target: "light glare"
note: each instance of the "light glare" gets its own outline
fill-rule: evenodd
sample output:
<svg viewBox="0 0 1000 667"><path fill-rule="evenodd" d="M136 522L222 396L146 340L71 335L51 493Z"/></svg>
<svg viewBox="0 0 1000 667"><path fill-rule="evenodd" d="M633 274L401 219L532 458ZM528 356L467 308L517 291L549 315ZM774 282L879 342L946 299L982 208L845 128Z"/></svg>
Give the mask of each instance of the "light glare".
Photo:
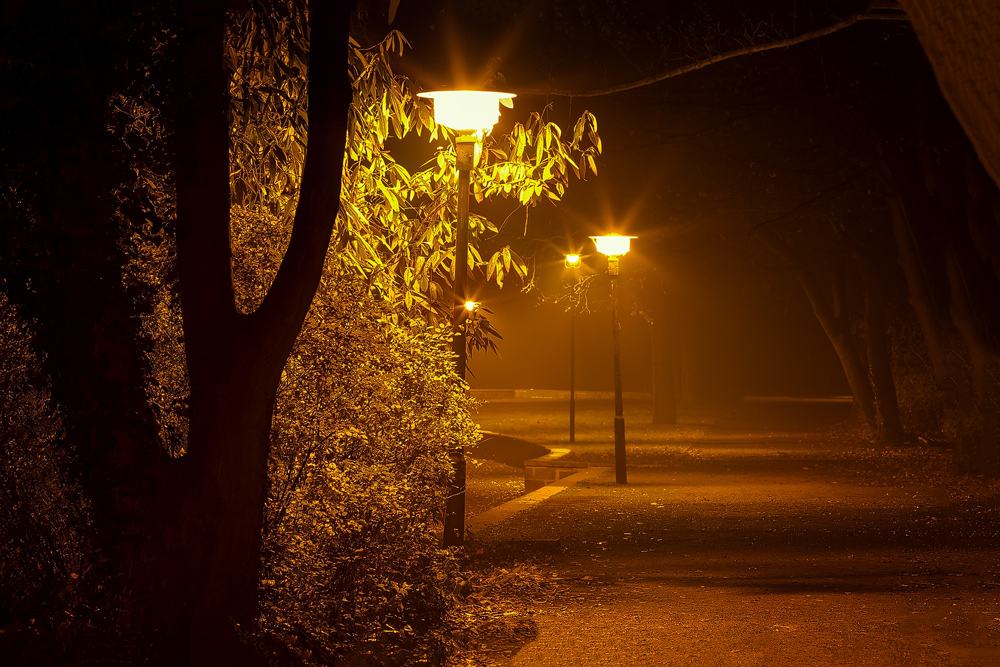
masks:
<svg viewBox="0 0 1000 667"><path fill-rule="evenodd" d="M598 251L608 256L620 256L626 254L630 249L630 240L637 237L633 236L625 236L617 234L609 234L601 236L590 236L594 241Z"/></svg>
<svg viewBox="0 0 1000 667"><path fill-rule="evenodd" d="M459 131L488 131L499 121L499 100L512 98L516 95L508 92L456 90L458 91L438 91L418 93L419 97L432 99L434 103L434 117L437 124Z"/></svg>

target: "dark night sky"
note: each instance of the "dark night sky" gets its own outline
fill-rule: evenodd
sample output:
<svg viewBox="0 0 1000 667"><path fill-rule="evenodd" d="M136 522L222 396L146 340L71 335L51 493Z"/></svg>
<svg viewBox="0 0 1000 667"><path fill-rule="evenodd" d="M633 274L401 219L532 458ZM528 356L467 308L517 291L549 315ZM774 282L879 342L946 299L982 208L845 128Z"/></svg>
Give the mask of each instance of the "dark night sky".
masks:
<svg viewBox="0 0 1000 667"><path fill-rule="evenodd" d="M541 205L524 215L514 211L502 241L536 258L537 281L550 292L563 277L559 253L577 248L592 252L586 235L609 230L639 235L622 269L631 278L654 265L667 275L670 308L697 399L735 398L747 394L849 394L838 360L793 277L748 238L750 225L791 211L828 183L840 178L871 149L863 138L857 112L857 92L904 65L929 77L908 25L870 22L791 48L737 59L634 91L590 98L520 95L497 129L549 105L549 117L566 129L584 108L597 114L604 146L599 176L573 182L560 207ZM508 89L598 87L632 80L747 43L747 26L755 26L757 43L824 25L860 7L858 2L754 2L737 14L724 2L647 3L594 0L579 3L518 1L464 2L402 0L394 25L408 37L414 49L398 66L426 88L458 86L460 77L478 86L491 58L500 57ZM517 293L517 284L481 293L502 336L501 360L481 352L470 361L472 387L568 387L568 317L558 308ZM578 320L578 389L611 389L609 312L603 308ZM623 306L623 357L625 390L650 389L649 324ZM386 25L383 8L368 15L366 31L374 36ZM514 205L505 202L476 209L502 221ZM603 271L603 261L594 257L592 267Z"/></svg>

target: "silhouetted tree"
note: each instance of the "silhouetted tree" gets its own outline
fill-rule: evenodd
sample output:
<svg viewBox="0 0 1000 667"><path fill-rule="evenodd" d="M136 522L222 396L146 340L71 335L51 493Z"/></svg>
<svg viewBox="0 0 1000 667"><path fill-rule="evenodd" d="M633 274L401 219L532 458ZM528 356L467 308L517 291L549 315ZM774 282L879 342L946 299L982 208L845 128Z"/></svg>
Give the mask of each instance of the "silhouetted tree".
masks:
<svg viewBox="0 0 1000 667"><path fill-rule="evenodd" d="M237 635L255 624L262 517L265 499L271 410L281 371L316 290L339 203L340 179L351 92L345 67L351 2L315 3L309 16L312 44L309 60L309 150L303 169L294 229L282 266L261 306L252 314L239 314L234 303L229 241L229 134L225 34L227 2L181 2L176 8L155 3L62 3L57 9L28 2L12 8L5 26L12 99L4 116L7 170L15 176L5 195L4 287L34 324L54 402L60 406L66 443L75 450L76 477L92 502L92 535L105 564L97 583L121 606L104 611L103 622L126 634L129 629L153 628L169 664L250 664L256 659ZM157 445L155 423L143 390L146 344L139 333L140 289L124 280L132 229L146 222L154 233L160 230L143 160L168 161L160 147L130 145L128 132L107 131L117 118L115 101L134 91L167 108L173 135L169 157L176 174L177 258L191 396L186 456L171 460ZM163 50L171 54L169 78L147 68Z"/></svg>

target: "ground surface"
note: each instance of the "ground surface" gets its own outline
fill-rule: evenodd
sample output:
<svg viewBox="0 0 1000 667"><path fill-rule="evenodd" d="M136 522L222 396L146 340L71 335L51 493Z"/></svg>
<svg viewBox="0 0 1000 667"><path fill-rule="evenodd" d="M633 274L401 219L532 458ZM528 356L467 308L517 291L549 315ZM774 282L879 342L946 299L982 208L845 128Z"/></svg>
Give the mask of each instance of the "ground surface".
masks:
<svg viewBox="0 0 1000 667"><path fill-rule="evenodd" d="M467 518L473 517L488 509L492 508L519 496L524 492L523 470L509 465L487 459L467 457L467 483L466 514Z"/></svg>
<svg viewBox="0 0 1000 667"><path fill-rule="evenodd" d="M830 429L844 413L817 406L772 406L730 411L723 417L682 413L680 426L650 427L646 405L626 405L630 484L617 486L611 469L479 533L479 540L560 539L563 550L540 561L540 575L556 582L555 593L541 600L524 600L524 612L533 614L537 635L527 643L477 655L474 660L514 666L566 665L857 666L1000 666L1000 511L990 485L944 474L948 451L918 446L876 451L856 435ZM484 429L566 447L566 402L491 402L478 415ZM597 401L578 407L578 444L571 446L575 456L601 466L614 462L608 404Z"/></svg>

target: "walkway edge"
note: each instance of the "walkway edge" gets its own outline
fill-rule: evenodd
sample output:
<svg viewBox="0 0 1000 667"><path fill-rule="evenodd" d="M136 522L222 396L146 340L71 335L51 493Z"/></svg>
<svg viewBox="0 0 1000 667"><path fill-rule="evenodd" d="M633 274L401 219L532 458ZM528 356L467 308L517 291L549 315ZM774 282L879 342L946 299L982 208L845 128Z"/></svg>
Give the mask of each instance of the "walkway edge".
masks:
<svg viewBox="0 0 1000 667"><path fill-rule="evenodd" d="M591 467L516 498L468 519L466 523L466 529L474 532L498 523L511 517L520 512L531 508L585 479L612 470L608 467Z"/></svg>

